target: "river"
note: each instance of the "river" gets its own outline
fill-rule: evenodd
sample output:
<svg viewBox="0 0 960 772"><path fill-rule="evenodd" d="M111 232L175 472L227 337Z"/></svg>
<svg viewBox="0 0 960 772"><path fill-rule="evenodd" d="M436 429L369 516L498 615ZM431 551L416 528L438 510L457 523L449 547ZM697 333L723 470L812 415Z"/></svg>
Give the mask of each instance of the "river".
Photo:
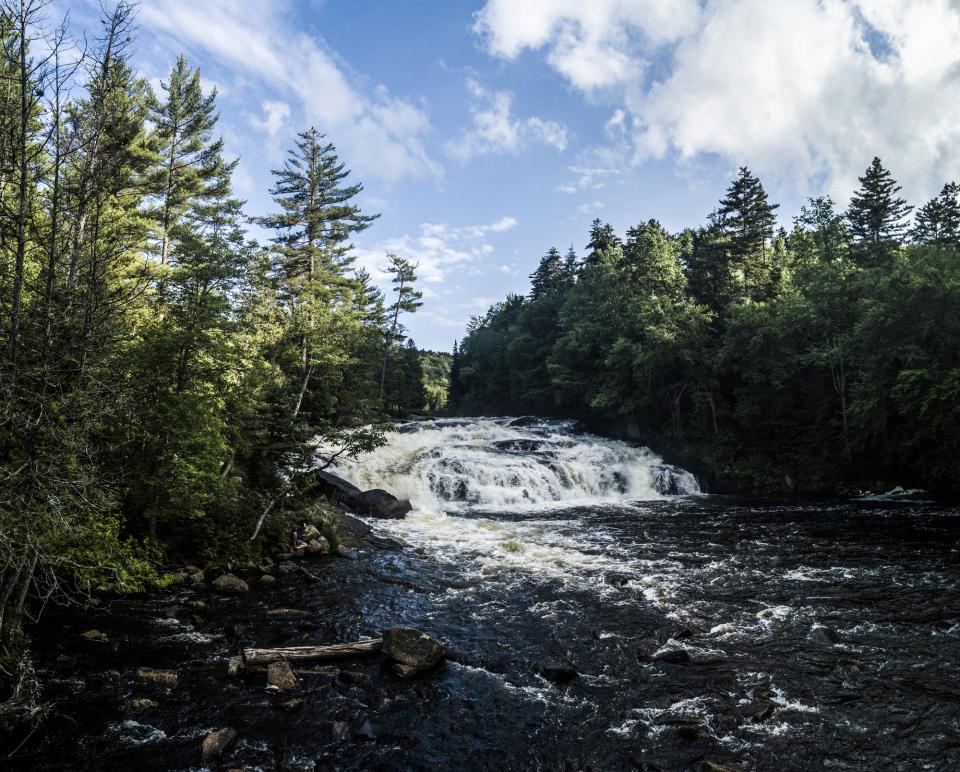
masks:
<svg viewBox="0 0 960 772"><path fill-rule="evenodd" d="M27 741L16 763L27 769L199 769L199 743L211 728L229 724L240 734L226 766L256 769L698 769L707 761L747 770L960 769L960 559L960 508L896 495L847 502L768 504L702 494L694 478L643 448L577 433L570 424L503 418L429 422L402 427L384 448L336 470L362 487L383 487L411 500L415 508L403 521L372 521L379 547L363 549L357 561L325 559L320 584L291 578L242 598L215 600L203 615L189 607L194 590L107 601L90 610L52 609L36 632L38 660L57 711L44 731ZM227 660L242 645L290 645L355 639L402 622L447 640L455 655L440 671L416 681L400 681L374 660L321 668L302 679L301 704L289 712L253 672L238 681L224 678ZM177 668L181 683L173 690L147 689L132 673L138 665ZM90 626L105 631L113 644L76 646L77 634ZM287 606L309 611L307 618L267 621L264 609ZM560 683L545 676L555 664L575 669L577 676ZM123 705L147 695L158 705L133 715Z"/></svg>

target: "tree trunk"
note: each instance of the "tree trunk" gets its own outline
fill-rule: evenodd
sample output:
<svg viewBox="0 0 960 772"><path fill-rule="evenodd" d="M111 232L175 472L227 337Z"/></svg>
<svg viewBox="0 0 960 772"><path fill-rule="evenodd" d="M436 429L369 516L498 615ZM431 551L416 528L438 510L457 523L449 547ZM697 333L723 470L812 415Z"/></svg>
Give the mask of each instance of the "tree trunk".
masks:
<svg viewBox="0 0 960 772"><path fill-rule="evenodd" d="M282 660L291 661L303 661L336 659L360 656L375 653L381 649L382 638L376 638L349 643L320 646L310 646L264 649L252 648L244 649L243 655L245 661L249 664L266 664Z"/></svg>

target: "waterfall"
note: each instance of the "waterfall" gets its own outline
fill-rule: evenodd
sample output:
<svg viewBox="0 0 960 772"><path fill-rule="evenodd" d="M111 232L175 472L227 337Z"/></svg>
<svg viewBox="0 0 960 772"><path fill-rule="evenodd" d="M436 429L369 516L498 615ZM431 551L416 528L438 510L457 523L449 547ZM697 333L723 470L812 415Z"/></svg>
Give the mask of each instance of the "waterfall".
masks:
<svg viewBox="0 0 960 772"><path fill-rule="evenodd" d="M517 508L598 502L646 500L700 492L695 478L686 471L666 464L649 449L597 436L574 433L571 423L534 419L484 418L476 419L444 419L404 425L391 435L386 445L358 459L338 461L335 471L362 488L380 487L411 501L415 508L437 512L469 508Z"/></svg>

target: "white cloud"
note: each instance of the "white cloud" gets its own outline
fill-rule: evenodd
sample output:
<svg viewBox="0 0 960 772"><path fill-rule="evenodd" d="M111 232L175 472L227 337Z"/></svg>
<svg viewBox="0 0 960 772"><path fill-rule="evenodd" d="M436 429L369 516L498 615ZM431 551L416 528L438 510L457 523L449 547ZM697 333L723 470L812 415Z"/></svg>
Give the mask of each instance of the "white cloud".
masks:
<svg viewBox="0 0 960 772"><path fill-rule="evenodd" d="M610 143L629 142L632 161L672 156L688 162L713 154L805 189L823 189L844 200L873 155L880 155L915 200L932 194L960 165L960 5L950 0L796 0L784 3L761 0L601 0L488 0L475 22L489 53L510 60L525 50L541 51L550 66L586 97L613 102L618 108L604 128Z"/></svg>
<svg viewBox="0 0 960 772"><path fill-rule="evenodd" d="M277 100L265 100L260 104L263 112L263 118L252 118L251 123L257 128L267 134L269 138L274 139L287 124L291 116L290 105L285 102Z"/></svg>
<svg viewBox="0 0 960 772"><path fill-rule="evenodd" d="M514 218L507 216L488 224L455 226L444 223L424 223L420 225L418 235L407 234L387 239L377 244L374 248L357 250L359 264L380 280L387 278L380 269L385 264L385 253L394 252L418 265L417 275L425 283L439 283L445 280L447 270L454 266L482 261L496 250L487 240L488 234L500 234L516 227L518 221Z"/></svg>
<svg viewBox="0 0 960 772"><path fill-rule="evenodd" d="M356 84L357 79L322 40L300 31L288 15L289 3L284 0L268 3L244 3L241 13L232 0L166 0L162 3L146 3L139 7L139 23L172 43L171 47L205 52L222 65L271 90L273 105L291 101L305 125L315 124L319 130L329 134L356 172L390 181L406 177L441 177L442 169L425 150L424 138L431 125L423 107L395 97L382 85L367 91ZM275 122L281 115L274 112Z"/></svg>
<svg viewBox="0 0 960 772"><path fill-rule="evenodd" d="M563 124L534 116L524 119L515 118L512 114L513 95L509 92L488 90L471 78L466 84L475 102L471 110L474 124L457 140L446 143L445 148L449 154L463 161L479 155L498 153L516 154L530 144L543 144L562 152L568 144L568 132Z"/></svg>

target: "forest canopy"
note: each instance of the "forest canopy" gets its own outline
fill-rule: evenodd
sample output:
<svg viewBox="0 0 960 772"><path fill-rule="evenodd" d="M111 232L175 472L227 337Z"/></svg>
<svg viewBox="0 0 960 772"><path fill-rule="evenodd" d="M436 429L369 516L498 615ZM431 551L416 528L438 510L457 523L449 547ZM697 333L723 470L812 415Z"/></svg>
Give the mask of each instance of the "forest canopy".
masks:
<svg viewBox="0 0 960 772"><path fill-rule="evenodd" d="M698 460L714 478L738 489L833 491L840 482L867 486L909 484L956 490L960 472L960 213L957 184L949 181L935 198L913 211L890 172L874 157L844 212L827 195L809 199L788 229L777 227L776 211L758 178L743 167L705 224L669 234L654 218L629 228L621 238L610 225L594 220L585 255L549 248L532 275L529 295L508 297L472 322L453 359L452 408L461 413L538 413L577 418Z"/></svg>

